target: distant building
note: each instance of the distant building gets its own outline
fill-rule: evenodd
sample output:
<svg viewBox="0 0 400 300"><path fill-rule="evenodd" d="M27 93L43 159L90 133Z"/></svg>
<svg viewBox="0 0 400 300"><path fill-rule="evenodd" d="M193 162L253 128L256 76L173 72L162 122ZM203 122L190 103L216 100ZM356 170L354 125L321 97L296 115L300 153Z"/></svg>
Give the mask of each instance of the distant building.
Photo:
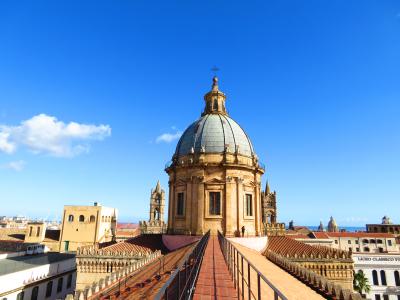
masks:
<svg viewBox="0 0 400 300"><path fill-rule="evenodd" d="M327 230L329 232L339 232L339 228L334 218L331 215L330 220L328 223Z"/></svg>
<svg viewBox="0 0 400 300"><path fill-rule="evenodd" d="M382 219L382 223L380 224L366 224L366 228L368 232L372 232L391 233L396 235L400 235L400 224L393 224L390 218L386 216L385 215Z"/></svg>
<svg viewBox="0 0 400 300"><path fill-rule="evenodd" d="M140 235L140 231L139 224L131 223L119 223L117 224L116 235L116 240L117 242L124 241L137 236Z"/></svg>
<svg viewBox="0 0 400 300"><path fill-rule="evenodd" d="M394 235L386 233L378 233L356 232L313 232L310 237L315 238L320 240L324 239L328 239L333 241L331 245L333 248L359 253L399 253L399 249Z"/></svg>
<svg viewBox="0 0 400 300"><path fill-rule="evenodd" d="M324 226L321 220L320 223L318 227L318 231L322 231L321 232L325 231Z"/></svg>
<svg viewBox="0 0 400 300"><path fill-rule="evenodd" d="M0 257L0 299L15 300L21 300L25 299L38 300L47 299L51 300L60 299L64 299L67 295L75 290L76 272L75 255L71 254L51 253L44 253L31 255L27 255L27 250L15 254L10 253L6 256Z"/></svg>
<svg viewBox="0 0 400 300"><path fill-rule="evenodd" d="M165 233L167 229L167 225L164 220L165 196L165 191L161 187L160 182L158 181L155 188L151 190L150 202L149 221L140 221L139 226L140 224L140 230L142 234L156 234Z"/></svg>
<svg viewBox="0 0 400 300"><path fill-rule="evenodd" d="M62 229L60 235L59 245L60 252L76 251L77 247L88 245L93 245L97 243L109 242L115 239L116 226L117 222L117 209L101 206L96 203L92 206L64 206Z"/></svg>
<svg viewBox="0 0 400 300"><path fill-rule="evenodd" d="M354 262L354 268L355 272L362 270L368 279L371 289L370 293L366 295L368 299L379 300L396 300L400 299L400 254L361 254L357 253L352 255Z"/></svg>
<svg viewBox="0 0 400 300"><path fill-rule="evenodd" d="M59 242L60 230L56 229L57 230L51 230L47 229L47 223L40 221L32 221L27 223L27 228L26 226L25 232L24 243L31 243L42 244L46 246L51 251L59 251Z"/></svg>
<svg viewBox="0 0 400 300"><path fill-rule="evenodd" d="M29 220L26 217L22 216L17 216L11 217L1 216L0 219L0 228L7 228L22 229L26 228L26 226Z"/></svg>

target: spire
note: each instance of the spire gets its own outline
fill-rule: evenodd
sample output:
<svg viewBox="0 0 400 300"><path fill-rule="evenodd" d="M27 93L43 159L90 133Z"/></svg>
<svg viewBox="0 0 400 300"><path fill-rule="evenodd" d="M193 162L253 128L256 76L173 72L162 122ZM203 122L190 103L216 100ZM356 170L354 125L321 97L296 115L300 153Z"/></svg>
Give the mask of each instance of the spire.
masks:
<svg viewBox="0 0 400 300"><path fill-rule="evenodd" d="M322 231L324 231L324 227L321 219L318 229L318 231L324 232Z"/></svg>
<svg viewBox="0 0 400 300"><path fill-rule="evenodd" d="M204 97L206 104L204 111L202 115L211 114L222 114L227 115L225 104L226 97L224 93L219 90L218 81L218 77L214 76L213 79L212 87L211 91L207 93Z"/></svg>
<svg viewBox="0 0 400 300"><path fill-rule="evenodd" d="M270 194L270 188L268 180L267 179L265 192L267 195Z"/></svg>
<svg viewBox="0 0 400 300"><path fill-rule="evenodd" d="M212 89L213 92L217 92L219 91L218 82L218 77L216 76L214 76L212 80L213 80Z"/></svg>
<svg viewBox="0 0 400 300"><path fill-rule="evenodd" d="M159 180L158 179L155 191L157 192L161 192L161 188Z"/></svg>

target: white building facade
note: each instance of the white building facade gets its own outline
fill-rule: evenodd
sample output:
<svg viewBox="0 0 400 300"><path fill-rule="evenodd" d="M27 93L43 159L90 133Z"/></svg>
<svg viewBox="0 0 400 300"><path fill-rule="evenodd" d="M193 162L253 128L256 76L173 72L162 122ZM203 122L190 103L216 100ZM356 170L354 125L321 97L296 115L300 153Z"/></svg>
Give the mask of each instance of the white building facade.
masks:
<svg viewBox="0 0 400 300"><path fill-rule="evenodd" d="M358 253L352 255L354 262L354 271L357 272L361 269L368 279L371 286L371 290L366 299L379 300L400 300L400 254L364 254Z"/></svg>
<svg viewBox="0 0 400 300"><path fill-rule="evenodd" d="M75 256L71 254L49 253L29 256L11 257L0 259L0 299L3 300L46 300L65 299L66 295L74 292L76 284L76 269Z"/></svg>
<svg viewBox="0 0 400 300"><path fill-rule="evenodd" d="M396 242L396 238L393 234L385 233L354 232L313 232L312 234L315 238L320 240L324 239L328 239L332 241L332 247L338 249L355 253L399 253L399 248Z"/></svg>

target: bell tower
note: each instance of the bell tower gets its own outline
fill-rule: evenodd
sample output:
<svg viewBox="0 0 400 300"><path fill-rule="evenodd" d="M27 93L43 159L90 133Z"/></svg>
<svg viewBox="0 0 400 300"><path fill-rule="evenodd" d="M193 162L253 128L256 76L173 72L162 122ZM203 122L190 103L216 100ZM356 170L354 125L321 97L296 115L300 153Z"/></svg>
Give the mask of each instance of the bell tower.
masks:
<svg viewBox="0 0 400 300"><path fill-rule="evenodd" d="M162 188L161 190L160 182L158 181L155 189L151 191L150 208L150 216L149 220L150 222L154 221L158 221L163 222L164 220L164 216L165 196L165 192Z"/></svg>
<svg viewBox="0 0 400 300"><path fill-rule="evenodd" d="M150 202L149 221L139 221L140 229L142 234L162 234L166 232L166 224L164 221L165 194L165 191L161 188L159 180L155 188L151 190Z"/></svg>
<svg viewBox="0 0 400 300"><path fill-rule="evenodd" d="M277 222L277 208L276 204L277 196L276 191L272 192L270 190L269 184L267 180L265 191L262 195L262 204L263 212L262 216L263 220L263 223L274 224Z"/></svg>

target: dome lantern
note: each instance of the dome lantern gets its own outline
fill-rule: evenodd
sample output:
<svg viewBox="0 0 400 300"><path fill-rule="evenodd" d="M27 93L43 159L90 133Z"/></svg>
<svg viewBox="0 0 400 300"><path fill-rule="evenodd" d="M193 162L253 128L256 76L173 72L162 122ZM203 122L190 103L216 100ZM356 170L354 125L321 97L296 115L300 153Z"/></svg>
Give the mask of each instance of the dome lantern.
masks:
<svg viewBox="0 0 400 300"><path fill-rule="evenodd" d="M207 114L211 114L214 113L227 115L225 104L226 97L224 93L219 90L218 83L218 79L215 75L213 78L212 90L205 95L204 98L205 102L206 102L204 111L202 115L203 116Z"/></svg>

